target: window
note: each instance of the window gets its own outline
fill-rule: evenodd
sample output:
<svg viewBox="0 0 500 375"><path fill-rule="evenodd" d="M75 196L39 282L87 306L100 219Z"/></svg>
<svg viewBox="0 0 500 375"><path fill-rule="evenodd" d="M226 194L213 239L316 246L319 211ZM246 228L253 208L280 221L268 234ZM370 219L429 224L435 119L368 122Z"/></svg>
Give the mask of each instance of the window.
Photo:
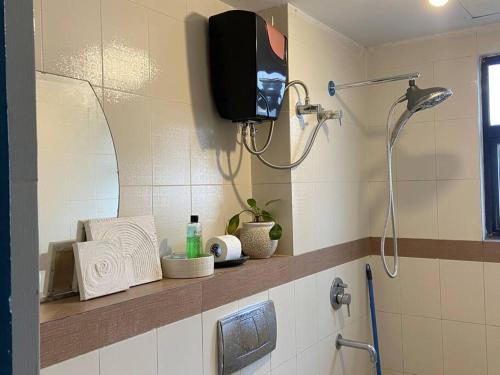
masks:
<svg viewBox="0 0 500 375"><path fill-rule="evenodd" d="M493 238L500 238L500 192L499 188L500 170L500 55L496 56L482 58L481 67L481 81L483 136L484 176L485 198L485 206L486 228L488 237Z"/></svg>

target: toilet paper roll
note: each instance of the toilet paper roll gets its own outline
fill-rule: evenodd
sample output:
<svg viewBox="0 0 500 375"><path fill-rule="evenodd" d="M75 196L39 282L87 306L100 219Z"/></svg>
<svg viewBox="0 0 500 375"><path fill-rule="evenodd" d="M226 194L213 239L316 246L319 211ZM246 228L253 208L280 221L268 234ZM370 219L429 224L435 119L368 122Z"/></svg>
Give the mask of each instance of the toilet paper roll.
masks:
<svg viewBox="0 0 500 375"><path fill-rule="evenodd" d="M206 253L214 255L215 262L219 262L223 261L239 259L241 256L241 244L240 240L236 237L231 235L223 235L214 237L208 240L206 246Z"/></svg>

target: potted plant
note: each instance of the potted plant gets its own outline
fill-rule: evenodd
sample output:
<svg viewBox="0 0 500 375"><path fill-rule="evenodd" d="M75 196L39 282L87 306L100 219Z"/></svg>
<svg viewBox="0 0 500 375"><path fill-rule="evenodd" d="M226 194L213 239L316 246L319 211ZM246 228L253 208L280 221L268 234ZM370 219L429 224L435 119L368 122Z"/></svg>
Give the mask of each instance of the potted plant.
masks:
<svg viewBox="0 0 500 375"><path fill-rule="evenodd" d="M272 256L276 250L280 238L282 234L282 227L278 224L274 218L267 210L259 208L255 199L251 198L247 200L248 207L232 217L230 219L226 230L228 234L237 235L240 239L242 246L242 251L252 258L268 258ZM252 217L252 221L243 223L239 230L240 216L242 213L249 213ZM267 202L264 206L265 209L270 205L280 200L276 199Z"/></svg>

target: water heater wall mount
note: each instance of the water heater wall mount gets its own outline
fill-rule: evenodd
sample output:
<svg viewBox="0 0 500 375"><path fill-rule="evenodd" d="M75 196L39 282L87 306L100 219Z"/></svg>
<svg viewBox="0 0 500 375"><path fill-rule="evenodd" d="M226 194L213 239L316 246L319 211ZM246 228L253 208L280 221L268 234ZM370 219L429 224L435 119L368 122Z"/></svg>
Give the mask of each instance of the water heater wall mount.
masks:
<svg viewBox="0 0 500 375"><path fill-rule="evenodd" d="M287 38L272 26L267 24L263 18L252 12L237 10L233 10L210 17L209 24L211 86L217 109L221 117L237 122L259 122L277 119L283 103L286 83L288 78L287 55Z"/></svg>

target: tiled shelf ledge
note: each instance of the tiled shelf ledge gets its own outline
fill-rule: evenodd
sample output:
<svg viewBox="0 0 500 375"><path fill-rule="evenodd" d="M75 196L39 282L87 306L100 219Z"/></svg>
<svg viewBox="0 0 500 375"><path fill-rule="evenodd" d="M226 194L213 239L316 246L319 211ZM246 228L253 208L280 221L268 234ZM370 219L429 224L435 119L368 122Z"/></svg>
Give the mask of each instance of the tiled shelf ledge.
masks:
<svg viewBox="0 0 500 375"><path fill-rule="evenodd" d="M42 304L40 308L41 362L42 368L94 350L182 319L271 288L365 256L370 254L370 239L362 239L296 256L278 256L262 260L251 260L239 267L216 270L214 276L198 279L182 280L166 279L132 288L128 291L80 303L78 296Z"/></svg>

